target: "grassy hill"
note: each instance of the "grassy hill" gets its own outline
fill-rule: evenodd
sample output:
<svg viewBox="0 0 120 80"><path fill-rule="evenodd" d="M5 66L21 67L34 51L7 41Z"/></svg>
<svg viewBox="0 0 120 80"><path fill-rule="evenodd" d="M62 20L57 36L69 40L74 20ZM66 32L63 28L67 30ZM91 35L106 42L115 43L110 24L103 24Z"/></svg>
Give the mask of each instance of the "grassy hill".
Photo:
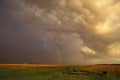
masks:
<svg viewBox="0 0 120 80"><path fill-rule="evenodd" d="M1 64L0 67L0 80L120 80L120 73L117 71L116 73L117 68L119 70L120 65L99 65L83 66L78 66L62 65L49 65L33 64ZM105 70L108 71L107 74L104 74L101 72ZM73 73L75 73L73 76L73 74L69 74L68 72ZM112 70L112 72L110 71L108 70ZM86 73L90 73L91 74L87 74ZM83 72L82 75L81 72ZM78 74L79 72L80 74ZM76 73L77 72L77 75ZM83 73L84 73L86 74L84 74Z"/></svg>

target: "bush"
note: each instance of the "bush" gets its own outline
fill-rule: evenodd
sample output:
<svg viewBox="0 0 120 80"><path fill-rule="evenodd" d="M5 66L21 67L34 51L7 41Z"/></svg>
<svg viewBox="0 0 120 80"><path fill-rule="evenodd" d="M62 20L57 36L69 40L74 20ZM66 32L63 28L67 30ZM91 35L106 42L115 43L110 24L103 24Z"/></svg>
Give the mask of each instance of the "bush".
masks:
<svg viewBox="0 0 120 80"><path fill-rule="evenodd" d="M103 74L107 74L107 71L102 71Z"/></svg>

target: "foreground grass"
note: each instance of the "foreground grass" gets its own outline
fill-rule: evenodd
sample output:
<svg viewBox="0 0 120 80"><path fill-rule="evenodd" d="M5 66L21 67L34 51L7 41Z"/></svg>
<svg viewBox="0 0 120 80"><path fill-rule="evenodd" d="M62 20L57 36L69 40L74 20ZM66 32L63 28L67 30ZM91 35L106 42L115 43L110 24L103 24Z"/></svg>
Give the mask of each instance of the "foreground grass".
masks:
<svg viewBox="0 0 120 80"><path fill-rule="evenodd" d="M0 68L0 80L120 80L120 74L99 74L95 75L97 74L89 75L72 75L63 73L63 70L61 69L23 69L7 68Z"/></svg>
<svg viewBox="0 0 120 80"><path fill-rule="evenodd" d="M69 75L64 74L59 70L53 69L55 70L51 69L9 69L1 68L0 71L0 80L71 80L69 76Z"/></svg>

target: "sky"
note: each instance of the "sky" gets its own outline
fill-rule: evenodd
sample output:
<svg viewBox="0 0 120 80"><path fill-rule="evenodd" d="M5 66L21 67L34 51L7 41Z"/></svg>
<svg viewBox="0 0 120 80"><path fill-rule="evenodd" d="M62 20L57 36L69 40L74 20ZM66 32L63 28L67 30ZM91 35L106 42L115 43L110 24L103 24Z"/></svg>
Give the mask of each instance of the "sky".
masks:
<svg viewBox="0 0 120 80"><path fill-rule="evenodd" d="M118 0L0 0L0 63L28 63L51 64L120 64L120 35L119 37L120 31L120 1Z"/></svg>

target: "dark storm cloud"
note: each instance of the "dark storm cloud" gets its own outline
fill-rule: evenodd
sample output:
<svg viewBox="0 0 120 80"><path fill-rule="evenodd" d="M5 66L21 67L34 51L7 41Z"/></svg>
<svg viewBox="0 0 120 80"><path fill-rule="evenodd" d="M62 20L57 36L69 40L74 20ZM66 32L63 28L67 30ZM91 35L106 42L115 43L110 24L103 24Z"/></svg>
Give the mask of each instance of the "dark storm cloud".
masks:
<svg viewBox="0 0 120 80"><path fill-rule="evenodd" d="M26 2L24 3L31 5L31 6L35 5L41 7L39 8L49 9L47 10L54 8L55 7L54 0L35 0L37 1L31 0L22 0Z"/></svg>
<svg viewBox="0 0 120 80"><path fill-rule="evenodd" d="M59 63L58 53L54 43L52 41L41 26L30 23L29 20L30 19L26 13L25 12L23 8L22 10L22 6L19 1L15 0L1 0L0 3L0 63L33 63L54 64ZM46 43L44 40L45 38L47 41ZM42 46L45 45L46 45L46 47ZM47 50L46 48L47 46Z"/></svg>

